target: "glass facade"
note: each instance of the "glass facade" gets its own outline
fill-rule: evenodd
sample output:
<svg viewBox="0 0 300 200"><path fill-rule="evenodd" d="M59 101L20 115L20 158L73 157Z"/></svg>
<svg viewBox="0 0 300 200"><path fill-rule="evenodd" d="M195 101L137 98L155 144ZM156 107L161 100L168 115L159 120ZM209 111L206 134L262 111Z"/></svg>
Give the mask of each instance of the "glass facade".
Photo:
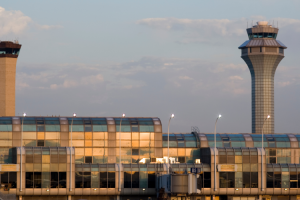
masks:
<svg viewBox="0 0 300 200"><path fill-rule="evenodd" d="M119 161L121 161L121 190L130 193L142 194L143 191L153 192L154 197L159 187L170 187L171 183L166 180L168 156L169 151L170 171L171 176L187 176L193 174L192 169L197 168L196 178L198 190L208 192L214 185L214 134L204 133L173 133L169 134L170 145L168 150L168 135L163 133L160 120L156 118L123 118L121 123L121 118L99 118L17 117L9 118L0 118L0 168L1 172L0 181L4 188L13 190L19 187L17 182L20 168L20 146L23 146L23 161L22 168L24 180L24 189L39 189L43 191L65 190L70 187L80 195L84 195L82 191L109 191L115 196L119 190ZM261 135L255 134L216 134L217 155L216 160L217 170L216 175L219 189L244 189L248 188L254 191L260 188L260 160L262 140ZM300 136L296 134L265 134L263 140L266 164L266 176L265 183L268 188L299 188L300 170L298 170L300 150L299 151ZM70 179L70 169L72 169L73 178ZM72 155L72 168L70 164L70 155ZM222 171L222 166L230 171Z"/></svg>

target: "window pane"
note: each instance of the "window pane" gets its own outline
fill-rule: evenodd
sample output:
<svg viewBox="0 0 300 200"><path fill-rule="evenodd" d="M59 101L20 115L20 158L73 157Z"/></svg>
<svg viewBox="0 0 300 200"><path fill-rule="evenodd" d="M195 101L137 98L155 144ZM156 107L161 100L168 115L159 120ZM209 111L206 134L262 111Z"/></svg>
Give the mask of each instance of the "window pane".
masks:
<svg viewBox="0 0 300 200"><path fill-rule="evenodd" d="M140 174L140 188L147 188L148 186L148 175L147 171L141 171Z"/></svg>
<svg viewBox="0 0 300 200"><path fill-rule="evenodd" d="M33 188L33 172L26 172L26 188Z"/></svg>
<svg viewBox="0 0 300 200"><path fill-rule="evenodd" d="M156 184L155 176L155 172L152 172L148 171L148 188L155 188L155 182Z"/></svg>
<svg viewBox="0 0 300 200"><path fill-rule="evenodd" d="M10 188L16 188L17 184L17 173L15 172L9 172L9 178Z"/></svg>
<svg viewBox="0 0 300 200"><path fill-rule="evenodd" d="M234 188L235 186L235 182L234 184L235 179L235 175L234 177L235 173L233 172L228 172L228 188Z"/></svg>
<svg viewBox="0 0 300 200"><path fill-rule="evenodd" d="M273 188L274 184L273 186L273 177L274 179L273 175L274 176L273 172L267 172L267 188Z"/></svg>
<svg viewBox="0 0 300 200"><path fill-rule="evenodd" d="M108 172L108 188L115 188L115 172Z"/></svg>
<svg viewBox="0 0 300 200"><path fill-rule="evenodd" d="M1 175L1 186L5 186L3 187L8 188L8 172L2 172Z"/></svg>
<svg viewBox="0 0 300 200"><path fill-rule="evenodd" d="M50 172L42 172L42 183L41 184L42 188L50 188Z"/></svg>
<svg viewBox="0 0 300 200"><path fill-rule="evenodd" d="M99 182L100 184L99 180L100 182L99 172L91 172L91 188L99 188L100 187Z"/></svg>
<svg viewBox="0 0 300 200"><path fill-rule="evenodd" d="M82 180L83 177L82 174L83 176L82 172L75 172L75 188L82 188L83 187Z"/></svg>
<svg viewBox="0 0 300 200"><path fill-rule="evenodd" d="M281 173L279 172L275 172L274 175L274 188L281 188Z"/></svg>
<svg viewBox="0 0 300 200"><path fill-rule="evenodd" d="M211 188L211 172L204 172L204 188Z"/></svg>
<svg viewBox="0 0 300 200"><path fill-rule="evenodd" d="M51 172L51 188L58 188L58 172Z"/></svg>
<svg viewBox="0 0 300 200"><path fill-rule="evenodd" d="M100 172L100 188L107 188L107 172Z"/></svg>
<svg viewBox="0 0 300 200"><path fill-rule="evenodd" d="M91 188L91 172L83 172L83 188Z"/></svg>
<svg viewBox="0 0 300 200"><path fill-rule="evenodd" d="M132 172L132 188L139 188L139 172Z"/></svg>
<svg viewBox="0 0 300 200"><path fill-rule="evenodd" d="M124 188L131 188L131 172L124 172Z"/></svg>
<svg viewBox="0 0 300 200"><path fill-rule="evenodd" d="M251 172L251 188L258 188L258 172Z"/></svg>
<svg viewBox="0 0 300 200"><path fill-rule="evenodd" d="M59 188L66 188L66 172L59 172Z"/></svg>
<svg viewBox="0 0 300 200"><path fill-rule="evenodd" d="M220 181L219 179L220 187L221 188L227 188L227 172L221 172L219 173Z"/></svg>
<svg viewBox="0 0 300 200"><path fill-rule="evenodd" d="M243 188L250 188L250 172L243 172Z"/></svg>
<svg viewBox="0 0 300 200"><path fill-rule="evenodd" d="M297 178L297 173L295 172L290 172L290 188L297 188L298 179Z"/></svg>
<svg viewBox="0 0 300 200"><path fill-rule="evenodd" d="M41 183L42 177L42 176L41 172L34 172L34 188L41 188L41 185L42 181Z"/></svg>
<svg viewBox="0 0 300 200"><path fill-rule="evenodd" d="M289 181L290 181L289 178L289 172L282 172L282 188L289 188L289 184L290 186Z"/></svg>
<svg viewBox="0 0 300 200"><path fill-rule="evenodd" d="M243 188L243 177L242 174L243 176L242 172L235 172L235 188Z"/></svg>

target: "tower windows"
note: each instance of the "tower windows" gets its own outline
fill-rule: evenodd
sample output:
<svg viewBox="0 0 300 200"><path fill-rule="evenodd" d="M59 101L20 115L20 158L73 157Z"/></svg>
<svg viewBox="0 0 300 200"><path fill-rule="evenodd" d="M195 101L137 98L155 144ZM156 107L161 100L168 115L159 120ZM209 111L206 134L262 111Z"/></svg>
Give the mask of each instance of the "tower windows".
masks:
<svg viewBox="0 0 300 200"><path fill-rule="evenodd" d="M260 38L271 38L276 39L277 35L276 33L248 33L248 37L251 41L251 39Z"/></svg>

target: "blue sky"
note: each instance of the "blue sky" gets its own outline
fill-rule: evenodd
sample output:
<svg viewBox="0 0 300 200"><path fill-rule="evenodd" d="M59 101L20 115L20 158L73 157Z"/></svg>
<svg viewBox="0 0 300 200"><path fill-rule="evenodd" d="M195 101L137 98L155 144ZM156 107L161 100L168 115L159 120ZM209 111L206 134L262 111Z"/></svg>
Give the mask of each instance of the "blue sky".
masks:
<svg viewBox="0 0 300 200"><path fill-rule="evenodd" d="M119 116L124 113L131 117L158 116L163 122L163 130L167 130L167 121L171 113L176 113L171 128L171 132L189 132L192 126L198 126L201 132L213 132L215 117L220 113L224 115L218 126L218 132L251 132L251 82L249 70L240 56L240 51L236 48L247 39L246 27L259 20L265 20L280 26L278 39L286 45L285 57L280 63L275 76L275 131L280 133L299 132L300 126L298 122L300 73L298 64L300 23L299 1L234 1L130 1L5 1L0 6L0 40L13 40L17 38L23 46L17 63L16 114L20 114L25 111L30 115L71 115L74 111L80 116Z"/></svg>

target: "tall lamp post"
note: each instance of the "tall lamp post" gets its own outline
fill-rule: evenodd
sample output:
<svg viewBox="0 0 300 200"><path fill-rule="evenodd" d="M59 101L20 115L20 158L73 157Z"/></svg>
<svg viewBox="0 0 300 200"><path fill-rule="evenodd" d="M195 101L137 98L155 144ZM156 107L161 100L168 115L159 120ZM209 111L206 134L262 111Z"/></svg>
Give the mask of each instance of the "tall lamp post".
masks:
<svg viewBox="0 0 300 200"><path fill-rule="evenodd" d="M72 130L73 122L73 118L76 117L76 113L73 113L73 115L71 125L71 132L70 139L71 137L70 144L70 184L69 191L72 191Z"/></svg>
<svg viewBox="0 0 300 200"><path fill-rule="evenodd" d="M173 117L174 119L174 114L171 114L168 125L168 163L167 161L168 165L167 170L167 174L169 174L169 165L170 161L169 156L169 132L170 122Z"/></svg>
<svg viewBox="0 0 300 200"><path fill-rule="evenodd" d="M23 113L22 123L21 130L21 141L20 156L20 187L19 191L22 192L22 156L23 140L23 126L24 118L26 117L26 113Z"/></svg>
<svg viewBox="0 0 300 200"><path fill-rule="evenodd" d="M214 135L214 191L217 191L216 186L216 127L218 119L222 117L223 116L219 115L216 120L215 124Z"/></svg>
<svg viewBox="0 0 300 200"><path fill-rule="evenodd" d="M122 114L122 117L120 121L119 134L119 191L121 191L121 179L120 181L121 175L121 130L122 120L125 116L125 114Z"/></svg>
<svg viewBox="0 0 300 200"><path fill-rule="evenodd" d="M264 191L263 186L263 141L264 143L263 138L263 131L265 123L270 117L270 115L267 115L267 116L264 121L263 123L262 130L262 142L261 157L261 191Z"/></svg>

